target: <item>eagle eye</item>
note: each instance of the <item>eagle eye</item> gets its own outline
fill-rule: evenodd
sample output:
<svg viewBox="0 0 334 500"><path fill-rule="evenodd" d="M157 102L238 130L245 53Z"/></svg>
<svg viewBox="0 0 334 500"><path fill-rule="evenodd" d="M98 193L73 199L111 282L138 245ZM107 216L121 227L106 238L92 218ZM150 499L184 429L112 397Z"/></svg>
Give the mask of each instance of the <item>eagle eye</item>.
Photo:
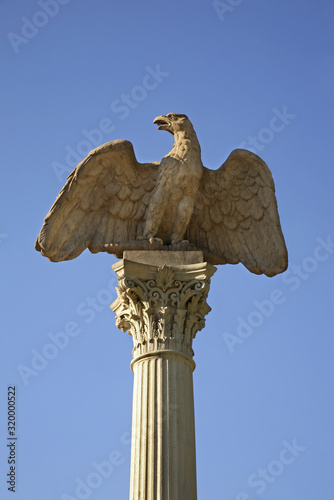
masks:
<svg viewBox="0 0 334 500"><path fill-rule="evenodd" d="M167 115L168 117L172 119L183 118L187 118L187 116L183 114L171 113Z"/></svg>

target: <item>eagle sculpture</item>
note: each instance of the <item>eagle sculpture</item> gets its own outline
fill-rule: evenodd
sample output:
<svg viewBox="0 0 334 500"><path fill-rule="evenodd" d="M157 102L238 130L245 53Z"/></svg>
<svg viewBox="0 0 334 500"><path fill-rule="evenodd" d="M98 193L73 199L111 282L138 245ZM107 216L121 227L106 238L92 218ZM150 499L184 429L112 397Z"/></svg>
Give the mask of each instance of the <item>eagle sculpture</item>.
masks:
<svg viewBox="0 0 334 500"><path fill-rule="evenodd" d="M272 175L265 162L251 152L241 149L234 150L218 170L210 170L202 165L200 145L190 120L185 114L169 113L153 120L160 130L165 130L174 135L174 148L159 162L139 163L136 159L131 141L118 140L107 143L95 149L74 169L46 217L34 247L53 262L73 259L87 248L93 253L105 251L122 258L125 249L202 250L206 261L215 264L236 264L240 262L253 273L273 276L284 271L288 262L286 247L281 229Z"/></svg>

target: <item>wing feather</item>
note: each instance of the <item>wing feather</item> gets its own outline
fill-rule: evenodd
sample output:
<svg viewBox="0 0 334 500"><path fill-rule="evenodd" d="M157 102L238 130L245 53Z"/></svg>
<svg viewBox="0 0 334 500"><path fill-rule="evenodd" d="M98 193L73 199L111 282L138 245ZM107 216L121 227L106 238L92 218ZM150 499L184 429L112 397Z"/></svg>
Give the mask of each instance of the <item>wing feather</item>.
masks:
<svg viewBox="0 0 334 500"><path fill-rule="evenodd" d="M75 258L87 247L93 252L103 251L105 244L116 243L136 238L138 225L143 219L154 186L159 163L148 163L142 164L137 162L132 145L129 141L124 140L107 143L92 151L74 170L69 176L65 185L60 192L44 221L42 228L35 245L36 249L53 261L67 260Z"/></svg>
<svg viewBox="0 0 334 500"><path fill-rule="evenodd" d="M218 170L214 171L205 168L201 186L198 193L198 202L195 207L186 235L190 242L203 249L208 261L214 264L225 263L235 264L241 262L251 271L257 274L263 273L269 276L273 276L284 271L287 267L288 260L286 247L280 224L275 193L275 187L269 168L258 156L248 151L239 149L232 152L226 161Z"/></svg>

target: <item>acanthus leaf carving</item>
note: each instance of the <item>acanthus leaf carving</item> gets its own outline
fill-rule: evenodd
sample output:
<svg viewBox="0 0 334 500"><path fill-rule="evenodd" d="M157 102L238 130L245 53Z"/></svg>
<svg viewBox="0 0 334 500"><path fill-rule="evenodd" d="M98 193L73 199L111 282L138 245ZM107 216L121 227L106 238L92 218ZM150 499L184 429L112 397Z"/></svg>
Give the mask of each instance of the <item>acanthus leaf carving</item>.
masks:
<svg viewBox="0 0 334 500"><path fill-rule="evenodd" d="M131 261L126 262L127 267L120 276L117 289L118 299L111 305L116 314L116 326L133 336L134 347L133 354L137 356L149 351L168 350L180 351L189 356L193 356L192 341L198 331L204 327L206 315L211 309L206 302L210 284L211 269L209 274L192 272L194 265L174 267L164 266L160 267L145 265L148 269L147 276L142 272L136 275L131 267ZM207 264L201 263L204 268Z"/></svg>

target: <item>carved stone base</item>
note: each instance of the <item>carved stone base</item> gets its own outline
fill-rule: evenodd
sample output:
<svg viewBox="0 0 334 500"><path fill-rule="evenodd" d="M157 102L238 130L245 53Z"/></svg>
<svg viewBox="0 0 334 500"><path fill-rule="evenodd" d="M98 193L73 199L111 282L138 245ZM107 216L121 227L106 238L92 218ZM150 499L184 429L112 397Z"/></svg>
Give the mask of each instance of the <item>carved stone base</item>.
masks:
<svg viewBox="0 0 334 500"><path fill-rule="evenodd" d="M196 471L193 384L192 373L194 369L192 342L197 332L204 327L206 314L211 310L206 302L211 278L216 269L204 261L202 252L127 251L125 259L112 266L118 276L117 299L111 306L116 314L116 324L118 328L129 332L134 342L132 368L134 377L130 500L196 500ZM146 264L151 261L154 265Z"/></svg>

